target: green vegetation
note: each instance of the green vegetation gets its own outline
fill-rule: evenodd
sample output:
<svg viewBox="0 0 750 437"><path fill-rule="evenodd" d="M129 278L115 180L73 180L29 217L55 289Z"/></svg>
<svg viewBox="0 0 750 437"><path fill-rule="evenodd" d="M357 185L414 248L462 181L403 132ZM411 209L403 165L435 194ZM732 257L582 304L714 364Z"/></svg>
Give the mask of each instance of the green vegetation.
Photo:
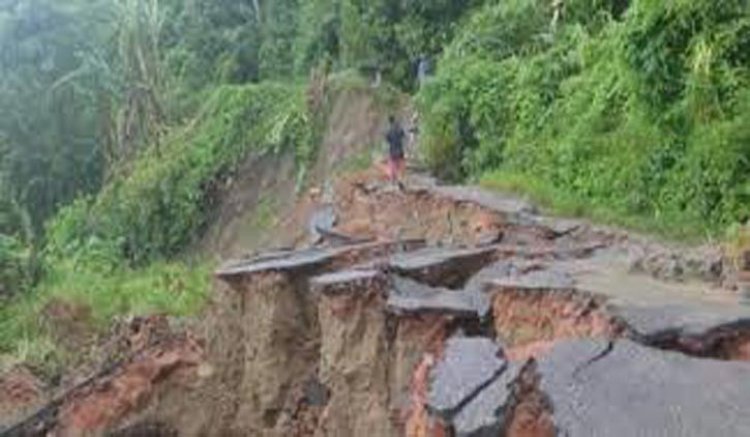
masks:
<svg viewBox="0 0 750 437"><path fill-rule="evenodd" d="M80 362L96 351L88 348L69 350L63 347L66 341L91 342L90 338L67 338L68 332L60 330L61 326L55 324L80 324L86 327L84 334L94 335L98 332L103 332L118 317L128 315L159 314L186 316L194 314L202 308L208 296L210 277L210 265L202 262L194 263L176 262L172 263L158 262L144 269L115 268L106 270L98 270L71 259L57 264L44 281L33 293L16 296L11 304L0 306L0 370L21 361L47 375L55 375L67 364ZM80 314L63 315L70 320L57 320L49 316L50 310L59 301L85 310Z"/></svg>
<svg viewBox="0 0 750 437"><path fill-rule="evenodd" d="M398 91L413 91L417 57L425 54L437 60L437 73L418 94L424 158L443 178L479 180L488 185L532 193L559 210L680 236L713 235L750 218L750 10L746 1L567 0L556 24L550 0L438 0L427 2L396 0L0 0L0 364L22 359L50 372L76 354L62 347L46 312L52 303L65 302L87 308L85 324L98 333L117 316L152 313L188 315L199 311L207 297L209 264L184 250L204 236L223 185L250 155L291 153L296 157L299 184L303 183L330 107L326 93L368 89L375 69L383 73L384 84L374 96L382 107L398 106ZM253 227L271 226L275 212L273 203L261 202ZM370 156L361 155L344 163L343 170L366 166Z"/></svg>
<svg viewBox="0 0 750 437"><path fill-rule="evenodd" d="M311 131L301 94L296 87L272 84L237 86L225 85L217 88L208 99L194 122L168 136L159 147L149 148L122 170L122 175L105 187L97 197L90 201L82 200L62 210L48 228L48 250L61 258L70 258L81 252L93 252L86 247L91 246L99 257L103 254L118 263L124 261L132 265L141 265L159 258L173 256L198 236L204 227L214 199L211 184L230 175L248 153L278 153L289 150L296 152L301 166L307 163Z"/></svg>
<svg viewBox="0 0 750 437"><path fill-rule="evenodd" d="M418 96L424 117L426 157L434 169L448 177L485 179L488 183L515 186L550 199L559 207L603 212L621 222L636 223L678 234L701 235L720 232L733 223L750 218L749 158L750 154L750 8L745 1L648 1L630 2L578 0L565 2L566 10L556 29L552 29L552 10L545 1L519 0L487 4L460 30L440 61L438 76Z"/></svg>
<svg viewBox="0 0 750 437"><path fill-rule="evenodd" d="M145 149L136 158L117 170L118 176L94 198L83 198L62 209L47 227L45 253L48 271L31 300L26 296L19 297L4 318L0 350L13 351L13 355L24 355L38 365L49 362L60 362L61 351L45 347L35 347L30 354L21 351L30 344L52 345L51 334L38 317L50 300L61 299L91 308L91 324L102 327L116 315L157 313L185 315L200 309L209 285L208 265L201 263L194 269L180 263L165 263L160 260L178 255L182 249L198 238L207 224L215 194L214 186L232 173L248 153L296 153L301 167L307 162L311 129L298 87L270 84L224 85L215 89L193 122L168 134L159 146Z"/></svg>
<svg viewBox="0 0 750 437"><path fill-rule="evenodd" d="M182 259L184 249L200 239L210 223L218 192L249 154L294 153L301 184L319 138L325 103L313 101L304 83L310 71L365 71L376 63L386 76L406 83L414 60L408 54L427 49L423 43L407 54L405 30L443 33L434 22L421 19L419 5L402 6L388 0L365 2L350 0L313 2L249 0L95 0L11 0L0 2L0 241L1 306L0 356L21 358L48 370L79 354L61 347L45 312L52 301L79 305L91 314L84 323L97 332L116 316L156 312L185 315L199 310L207 292L209 266L198 258L195 269ZM256 226L268 226L270 210L261 204ZM438 2L434 7L455 13L463 2ZM420 28L404 25L419 18Z"/></svg>

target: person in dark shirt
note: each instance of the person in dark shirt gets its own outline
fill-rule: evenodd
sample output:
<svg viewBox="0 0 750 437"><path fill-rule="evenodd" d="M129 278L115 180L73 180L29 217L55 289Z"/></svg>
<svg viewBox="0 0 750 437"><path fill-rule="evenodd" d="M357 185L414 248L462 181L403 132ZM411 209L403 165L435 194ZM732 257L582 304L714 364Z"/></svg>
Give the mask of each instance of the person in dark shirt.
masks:
<svg viewBox="0 0 750 437"><path fill-rule="evenodd" d="M389 128L386 137L389 147L389 154L388 171L389 179L393 182L398 182L400 179L405 169L405 163L404 142L406 135L404 130L400 124L392 114L389 118Z"/></svg>

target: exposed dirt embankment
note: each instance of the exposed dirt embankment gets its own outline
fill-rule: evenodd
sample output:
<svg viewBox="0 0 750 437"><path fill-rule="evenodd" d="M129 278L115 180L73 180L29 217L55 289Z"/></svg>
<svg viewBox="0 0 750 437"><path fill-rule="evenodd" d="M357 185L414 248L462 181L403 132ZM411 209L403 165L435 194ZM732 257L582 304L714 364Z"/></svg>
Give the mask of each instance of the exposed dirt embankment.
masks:
<svg viewBox="0 0 750 437"><path fill-rule="evenodd" d="M368 185L366 173L341 184L328 204L336 218L309 248L276 251L227 263L216 272L219 281L210 313L197 336L155 335L165 341L150 341L148 333L164 329L133 328L129 344L145 349L127 361L87 382L27 422L24 429L39 432L52 430L63 436L108 430L116 435L179 436L504 436L548 437L589 425L576 423L578 405L618 405L623 415L643 416L644 430L673 429L650 414L666 405L678 404L687 411L705 411L705 406L688 403L678 389L682 378L718 382L714 395L740 402L742 395L712 376L725 370L737 376L747 374L747 321L732 311L706 314L702 306L683 306L669 312L666 307L631 305L631 301L579 288L575 265L599 269L592 259L611 259L618 241L602 231L568 223L552 225L507 202L488 203L471 194L418 187L402 191L376 180ZM619 381L652 380L646 368L661 374L660 384L619 385ZM632 396L662 400L643 410L626 402ZM371 219L364 234L347 234L366 218ZM682 363L688 371L671 376L670 363ZM745 430L745 420L736 419L734 428ZM597 433L608 428L592 418ZM636 358L656 363L645 367Z"/></svg>
<svg viewBox="0 0 750 437"><path fill-rule="evenodd" d="M315 112L324 114L324 127L314 160L306 165L306 175L303 186L299 185L300 169L292 152L282 155L249 155L236 172L217 184L214 209L215 216L196 250L213 254L219 259L235 257L270 247L295 247L307 241L307 219L321 197L327 197L340 174L355 162L368 162L372 156L384 156L383 135L390 110L407 118L408 109L391 109L388 105L407 106L399 102L384 102L381 90L341 86L336 83L326 82L319 84L322 88L313 90L320 94L311 105L315 107Z"/></svg>
<svg viewBox="0 0 750 437"><path fill-rule="evenodd" d="M321 278L318 285L321 295L318 314L320 320L322 340L320 351L319 375L321 382L330 390L331 396L319 425L318 433L324 435L396 435L390 416L389 393L389 364L390 350L385 309L386 284L383 277L366 272L353 282L337 283L338 278Z"/></svg>
<svg viewBox="0 0 750 437"><path fill-rule="evenodd" d="M495 292L493 303L493 315L495 331L507 346L506 354L512 360L522 360L542 354L553 346L556 341L572 338L605 338L614 339L620 337L625 332L625 323L607 311L602 298L586 293L577 292L573 290L517 289L502 289Z"/></svg>

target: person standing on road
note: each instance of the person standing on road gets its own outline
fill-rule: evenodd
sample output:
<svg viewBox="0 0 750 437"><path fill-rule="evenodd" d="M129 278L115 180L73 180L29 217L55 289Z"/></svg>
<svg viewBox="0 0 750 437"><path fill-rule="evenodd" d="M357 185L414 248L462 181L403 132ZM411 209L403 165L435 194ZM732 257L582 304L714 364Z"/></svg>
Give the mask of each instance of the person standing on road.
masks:
<svg viewBox="0 0 750 437"><path fill-rule="evenodd" d="M405 164L404 141L406 135L403 128L392 114L389 118L389 128L386 137L389 147L388 175L391 182L399 182L405 169Z"/></svg>

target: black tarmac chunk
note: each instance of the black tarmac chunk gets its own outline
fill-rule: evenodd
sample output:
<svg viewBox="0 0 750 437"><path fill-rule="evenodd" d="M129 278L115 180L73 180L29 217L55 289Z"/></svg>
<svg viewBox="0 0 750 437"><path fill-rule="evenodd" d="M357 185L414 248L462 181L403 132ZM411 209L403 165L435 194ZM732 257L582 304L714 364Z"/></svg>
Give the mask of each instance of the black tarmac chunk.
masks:
<svg viewBox="0 0 750 437"><path fill-rule="evenodd" d="M747 407L750 403L750 363L720 361L690 357L682 354L650 348L628 340L618 341L612 345L603 341L577 340L558 344L550 353L539 360L540 388L550 399L553 409L553 418L560 434L581 437L685 436L750 436L750 417L747 413Z"/></svg>

